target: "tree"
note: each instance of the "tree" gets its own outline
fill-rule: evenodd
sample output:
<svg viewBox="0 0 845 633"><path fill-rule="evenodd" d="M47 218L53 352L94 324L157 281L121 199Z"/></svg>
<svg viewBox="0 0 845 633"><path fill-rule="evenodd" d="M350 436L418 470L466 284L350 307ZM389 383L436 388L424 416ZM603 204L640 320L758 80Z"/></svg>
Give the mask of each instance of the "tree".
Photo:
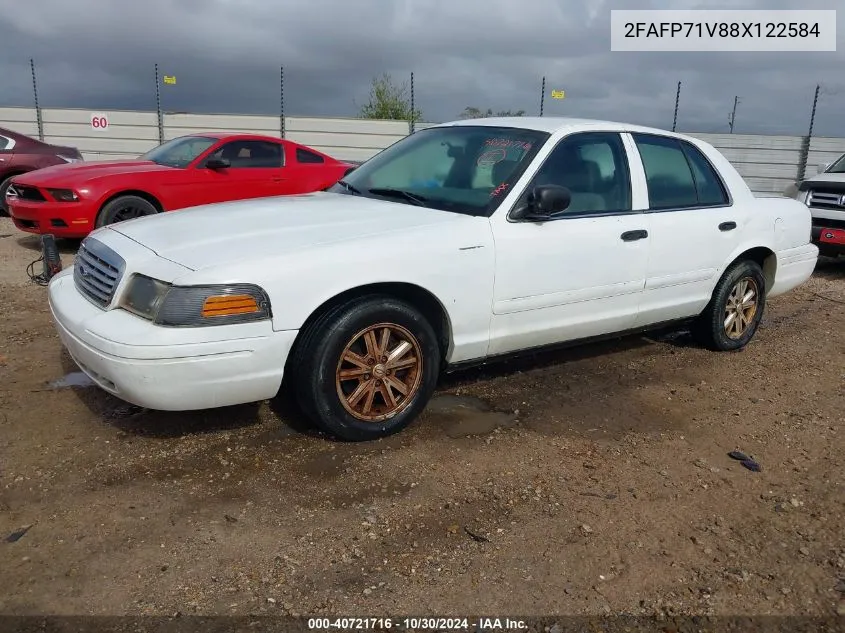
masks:
<svg viewBox="0 0 845 633"><path fill-rule="evenodd" d="M459 117L464 119L496 117L516 117L525 115L525 110L510 111L510 110L499 111L495 113L489 108L485 111L483 111L477 107L467 106Z"/></svg>
<svg viewBox="0 0 845 633"><path fill-rule="evenodd" d="M359 108L359 118L397 120L411 120L418 121L422 120L422 112L417 107L412 113L409 92L409 88L407 82L397 85L389 74L386 73L373 79L368 102Z"/></svg>

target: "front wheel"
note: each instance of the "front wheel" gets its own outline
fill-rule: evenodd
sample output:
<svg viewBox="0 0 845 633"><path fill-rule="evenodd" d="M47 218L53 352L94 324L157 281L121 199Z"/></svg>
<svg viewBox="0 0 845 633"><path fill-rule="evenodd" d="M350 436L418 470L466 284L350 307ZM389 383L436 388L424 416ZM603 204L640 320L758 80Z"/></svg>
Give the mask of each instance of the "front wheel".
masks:
<svg viewBox="0 0 845 633"><path fill-rule="evenodd" d="M306 331L291 369L295 374L297 399L304 412L322 429L344 440L353 441L373 440L396 433L411 424L428 402L435 388L440 368L440 350L435 332L426 318L406 303L387 296L371 296L341 305L325 314Z"/></svg>
<svg viewBox="0 0 845 633"><path fill-rule="evenodd" d="M700 344L717 351L730 351L742 349L748 344L756 332L763 315L766 299L765 277L759 264L750 260L745 260L736 263L729 267L715 288L711 300L693 325L693 334Z"/></svg>
<svg viewBox="0 0 845 633"><path fill-rule="evenodd" d="M15 176L10 176L0 182L0 217L9 215L9 210L5 200L6 196L6 193L10 186L12 180Z"/></svg>
<svg viewBox="0 0 845 633"><path fill-rule="evenodd" d="M158 213L158 209L147 200L138 196L130 195L117 197L104 205L97 216L96 223L97 228L111 224Z"/></svg>

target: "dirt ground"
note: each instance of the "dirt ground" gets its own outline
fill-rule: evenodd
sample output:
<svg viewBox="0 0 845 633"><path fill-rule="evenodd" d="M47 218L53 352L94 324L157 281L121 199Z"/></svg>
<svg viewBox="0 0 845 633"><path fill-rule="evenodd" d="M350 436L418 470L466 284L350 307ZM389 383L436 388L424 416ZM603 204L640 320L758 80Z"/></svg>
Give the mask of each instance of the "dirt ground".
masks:
<svg viewBox="0 0 845 633"><path fill-rule="evenodd" d="M698 349L682 333L624 339L447 377L423 419L402 434L376 443L348 445L310 432L284 402L186 414L138 411L89 386L50 386L75 369L49 323L44 289L29 282L24 267L39 255L37 240L17 232L8 219L1 219L0 235L0 614L209 614L456 615L486 612L504 614L845 614L845 394L845 262L822 261L808 284L770 302L758 336L744 353L718 354ZM726 455L735 448L751 454L763 467L754 473Z"/></svg>

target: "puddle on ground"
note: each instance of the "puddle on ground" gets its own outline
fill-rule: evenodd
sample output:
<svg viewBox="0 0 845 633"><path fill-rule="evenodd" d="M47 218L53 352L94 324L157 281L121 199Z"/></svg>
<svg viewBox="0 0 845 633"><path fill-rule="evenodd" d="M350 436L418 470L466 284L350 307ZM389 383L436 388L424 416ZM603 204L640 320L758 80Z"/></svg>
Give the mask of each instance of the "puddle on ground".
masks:
<svg viewBox="0 0 845 633"><path fill-rule="evenodd" d="M499 428L509 428L517 422L517 414L509 413L494 410L488 403L478 398L468 396L443 395L432 398L425 411L426 416L444 429L447 435L452 438L456 438L488 434Z"/></svg>
<svg viewBox="0 0 845 633"><path fill-rule="evenodd" d="M54 389L75 387L82 388L94 387L95 383L83 372L72 372L67 374L62 378L49 383L49 387Z"/></svg>

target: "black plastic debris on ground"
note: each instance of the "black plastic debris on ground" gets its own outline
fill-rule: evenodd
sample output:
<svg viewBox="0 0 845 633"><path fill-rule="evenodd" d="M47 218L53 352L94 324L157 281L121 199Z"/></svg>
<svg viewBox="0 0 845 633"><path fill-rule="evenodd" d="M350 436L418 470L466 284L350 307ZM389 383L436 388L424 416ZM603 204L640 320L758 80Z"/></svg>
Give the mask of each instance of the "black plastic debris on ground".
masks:
<svg viewBox="0 0 845 633"><path fill-rule="evenodd" d="M13 532L6 537L6 542L11 543L17 542L19 540L27 533L32 526L30 525Z"/></svg>
<svg viewBox="0 0 845 633"><path fill-rule="evenodd" d="M762 469L761 465L751 456L749 456L739 450L735 450L728 453L729 457L740 462L743 467L753 472L760 472Z"/></svg>
<svg viewBox="0 0 845 633"><path fill-rule="evenodd" d="M475 533L465 526L464 528L465 533L469 535L474 541L484 543L489 542L489 539L481 535Z"/></svg>

